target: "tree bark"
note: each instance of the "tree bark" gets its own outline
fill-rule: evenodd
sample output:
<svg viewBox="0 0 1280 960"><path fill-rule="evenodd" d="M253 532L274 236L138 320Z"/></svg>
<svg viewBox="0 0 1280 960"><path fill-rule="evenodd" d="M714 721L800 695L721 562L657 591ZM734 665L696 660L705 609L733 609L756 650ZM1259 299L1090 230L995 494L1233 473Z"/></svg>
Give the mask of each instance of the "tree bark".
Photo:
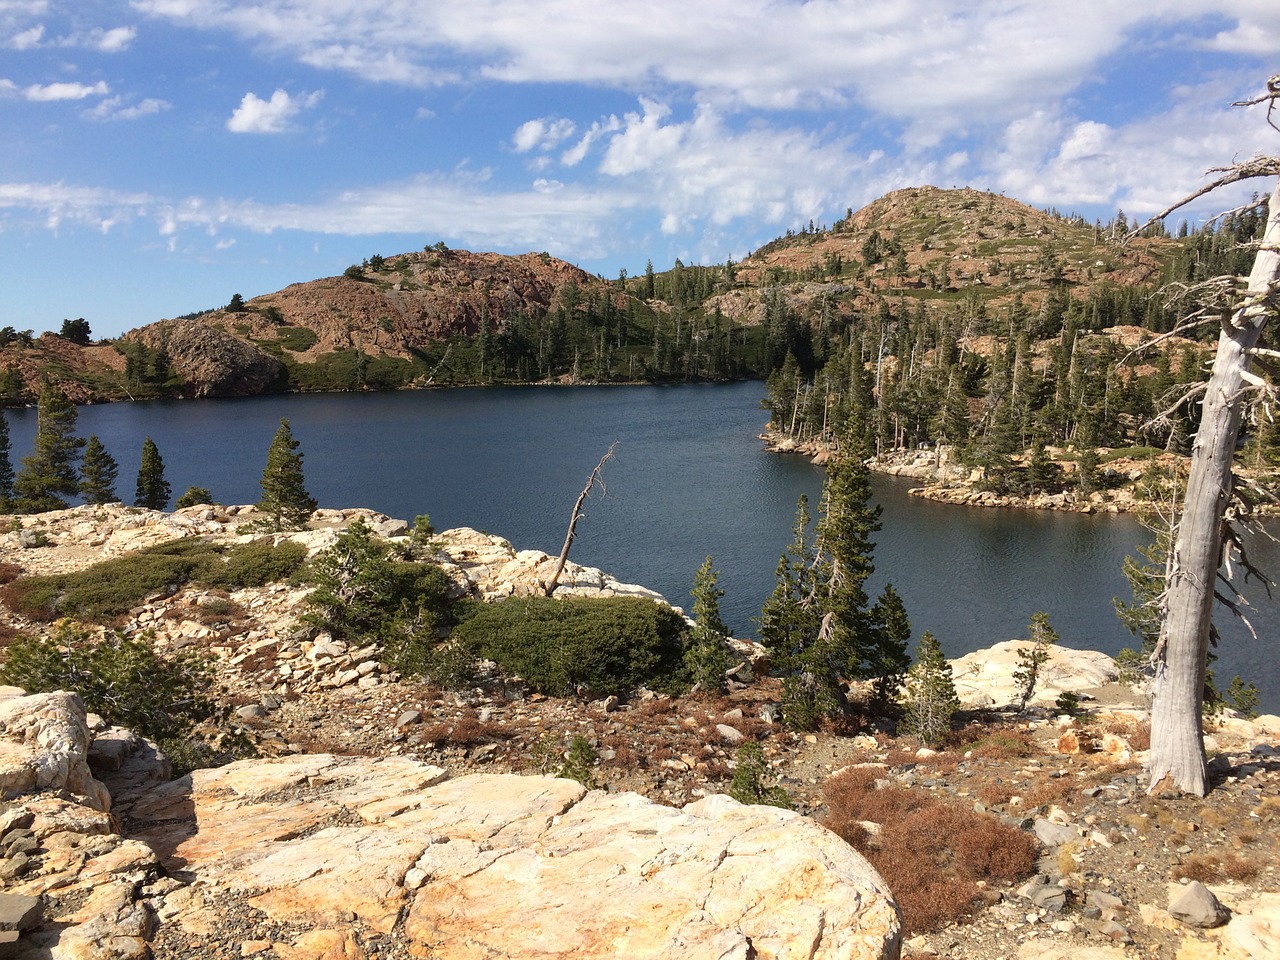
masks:
<svg viewBox="0 0 1280 960"><path fill-rule="evenodd" d="M1202 402L1202 419L1194 441L1183 512L1178 525L1166 590L1166 610L1157 651L1152 691L1151 750L1147 768L1150 793L1168 786L1202 798L1206 791L1206 759L1203 739L1202 706L1215 583L1222 558L1224 515L1232 494L1232 464L1248 388L1250 354L1275 308L1273 303L1280 277L1280 181L1268 200L1267 227L1249 278L1246 294L1222 329L1212 370Z"/></svg>

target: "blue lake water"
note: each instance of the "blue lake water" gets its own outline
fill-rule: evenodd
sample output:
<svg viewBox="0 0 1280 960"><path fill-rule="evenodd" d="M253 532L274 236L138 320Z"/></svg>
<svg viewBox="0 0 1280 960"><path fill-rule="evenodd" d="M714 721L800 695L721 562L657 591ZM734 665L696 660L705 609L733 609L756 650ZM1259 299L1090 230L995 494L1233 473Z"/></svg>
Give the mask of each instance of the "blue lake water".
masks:
<svg viewBox="0 0 1280 960"><path fill-rule="evenodd" d="M761 383L667 387L488 388L373 394L296 395L250 399L112 404L79 408L79 435L97 434L121 466L118 493L131 502L142 441L149 434L159 447L175 497L192 484L207 487L223 504L256 502L267 448L281 418L288 418L301 445L308 488L324 507L366 506L407 520L426 512L438 529L464 525L503 535L517 547L559 552L574 500L602 453L616 441L616 455L605 468L606 492L592 495L571 558L652 588L685 606L694 571L708 554L719 571L724 621L739 634L754 633L753 620L771 589L778 556L790 540L797 496L807 493L816 511L822 471L801 459L768 454L757 438L764 421ZM951 657L1023 633L1032 612L1046 611L1065 645L1113 652L1133 641L1114 616L1111 598L1128 593L1120 561L1150 536L1130 517L971 509L926 502L907 496L908 482L876 477L874 488L883 511L872 590L891 580L904 599L915 631L932 630ZM1260 686L1266 707L1280 710L1280 676L1274 656L1280 609L1263 594L1255 622L1261 641L1228 623L1217 672L1224 679L1238 673ZM15 465L31 448L35 410L8 410ZM1280 570L1280 552L1270 543L1254 545L1255 561Z"/></svg>

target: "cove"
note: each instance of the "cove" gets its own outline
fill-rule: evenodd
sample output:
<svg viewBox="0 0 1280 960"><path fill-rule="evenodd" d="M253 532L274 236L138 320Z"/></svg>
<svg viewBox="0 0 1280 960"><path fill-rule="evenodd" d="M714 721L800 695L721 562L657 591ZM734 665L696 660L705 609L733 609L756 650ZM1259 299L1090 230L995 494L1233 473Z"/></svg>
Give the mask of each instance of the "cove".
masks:
<svg viewBox="0 0 1280 960"><path fill-rule="evenodd" d="M606 492L593 494L579 527L571 559L656 590L688 608L692 574L709 553L721 577L723 619L737 634L755 634L753 619L773 586L777 558L790 540L797 497L804 492L816 513L823 472L802 459L767 453L757 437L765 419L762 383L724 385L470 388L395 393L294 395L225 400L118 403L79 408L78 434L96 434L121 465L117 493L131 503L143 437L151 436L159 448L175 497L191 485L207 486L221 503L255 503L268 446L281 418L288 418L304 454L308 490L325 507L365 506L407 520L426 512L438 529L464 525L505 536L517 547L559 552L574 499L603 452L616 441L615 457L605 467ZM1129 595L1120 562L1150 536L1130 517L954 507L908 497L910 482L877 476L873 489L883 509L871 593L892 581L906 603L916 636L931 630L951 657L1024 633L1030 614L1044 609L1066 646L1114 653L1133 641L1112 612L1112 597ZM1256 641L1238 624L1225 622L1216 671L1223 684L1236 673L1259 686L1265 709L1280 710L1280 676L1273 651L1280 607L1254 588ZM36 410L8 410L14 466L31 451ZM1252 546L1253 560L1265 570L1280 571L1280 549L1263 541Z"/></svg>

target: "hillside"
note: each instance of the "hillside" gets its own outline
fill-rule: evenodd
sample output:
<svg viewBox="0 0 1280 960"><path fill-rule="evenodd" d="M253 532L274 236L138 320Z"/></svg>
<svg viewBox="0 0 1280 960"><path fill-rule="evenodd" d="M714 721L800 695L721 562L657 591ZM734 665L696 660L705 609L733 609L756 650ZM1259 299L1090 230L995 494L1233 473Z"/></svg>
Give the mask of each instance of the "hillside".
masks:
<svg viewBox="0 0 1280 960"><path fill-rule="evenodd" d="M146 325L113 342L81 347L51 335L0 346L10 400L31 401L41 377L50 377L79 402L150 396L229 396L283 390L385 389L488 382L667 381L767 376L783 359L769 339L769 304L780 305L820 336L833 335L885 310L885 301L933 314L997 312L1010 306L1034 312L1056 297L1082 302L1120 301L1121 324L1159 319L1142 299L1187 251L1188 239L1139 238L1123 248L1110 239L1110 231L989 193L921 187L893 192L831 226L778 238L736 265L687 266L677 261L671 270L605 281L543 252L512 256L435 247L366 261L338 276L302 282L227 307Z"/></svg>

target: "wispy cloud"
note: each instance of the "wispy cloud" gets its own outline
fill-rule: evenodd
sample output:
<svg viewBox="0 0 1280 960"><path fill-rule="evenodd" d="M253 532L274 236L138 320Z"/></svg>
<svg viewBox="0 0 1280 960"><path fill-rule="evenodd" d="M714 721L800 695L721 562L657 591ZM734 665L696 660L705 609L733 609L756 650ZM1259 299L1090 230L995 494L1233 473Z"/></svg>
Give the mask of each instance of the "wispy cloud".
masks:
<svg viewBox="0 0 1280 960"><path fill-rule="evenodd" d="M234 133L276 134L289 130L290 121L303 110L315 106L323 96L323 91L318 91L292 98L283 88L277 88L267 101L250 92L245 94L240 104L233 112L226 124L227 129Z"/></svg>
<svg viewBox="0 0 1280 960"><path fill-rule="evenodd" d="M123 97L115 96L106 99L83 113L86 118L97 121L133 120L167 111L173 106L167 101L154 98L147 98L134 103L127 103Z"/></svg>
<svg viewBox="0 0 1280 960"><path fill-rule="evenodd" d="M75 82L57 82L46 84L34 84L21 89L22 96L29 101L40 102L75 100L81 100L94 96L104 96L110 92L106 82L100 81L92 85Z"/></svg>

